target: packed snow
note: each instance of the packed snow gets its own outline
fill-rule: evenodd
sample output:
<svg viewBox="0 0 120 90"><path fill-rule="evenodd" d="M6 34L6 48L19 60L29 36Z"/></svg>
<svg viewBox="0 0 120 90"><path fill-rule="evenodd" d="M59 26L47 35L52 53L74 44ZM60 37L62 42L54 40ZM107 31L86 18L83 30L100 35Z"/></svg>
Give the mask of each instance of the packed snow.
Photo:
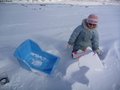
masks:
<svg viewBox="0 0 120 90"><path fill-rule="evenodd" d="M120 24L119 26L120 20L120 5L110 5L104 6L106 5L98 6L100 5L92 6L93 5L86 6L74 5L52 4L4 4L0 3L0 75L4 74L9 77L10 82L4 85L0 85L0 90L120 90L120 33ZM84 56L79 59L72 59L70 55L70 50L67 49L67 43L70 36L73 31L77 26L81 24L82 20L92 13L94 13L99 16L99 21L98 30L100 38L100 49L104 50L105 58L101 61L97 56L93 57L90 55L94 53L91 53ZM22 68L17 59L13 55L17 47L23 42L28 39L31 39L36 42L45 51L60 57L60 61L54 71L51 75L37 74ZM34 61L33 64L38 65L42 63Z"/></svg>

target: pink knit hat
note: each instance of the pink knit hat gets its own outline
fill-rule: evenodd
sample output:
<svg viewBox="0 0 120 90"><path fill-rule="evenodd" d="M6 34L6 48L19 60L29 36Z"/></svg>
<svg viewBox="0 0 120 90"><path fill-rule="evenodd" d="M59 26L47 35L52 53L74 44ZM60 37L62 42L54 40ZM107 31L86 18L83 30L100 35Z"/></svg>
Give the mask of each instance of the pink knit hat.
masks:
<svg viewBox="0 0 120 90"><path fill-rule="evenodd" d="M87 23L96 24L98 23L98 17L94 14L90 14L87 19Z"/></svg>

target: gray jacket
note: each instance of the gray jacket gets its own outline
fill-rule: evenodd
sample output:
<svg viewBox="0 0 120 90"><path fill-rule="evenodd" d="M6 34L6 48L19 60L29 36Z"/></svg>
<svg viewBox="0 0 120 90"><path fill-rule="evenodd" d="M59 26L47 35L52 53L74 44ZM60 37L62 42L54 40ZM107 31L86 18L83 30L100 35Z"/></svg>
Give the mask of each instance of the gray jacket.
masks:
<svg viewBox="0 0 120 90"><path fill-rule="evenodd" d="M91 30L87 27L85 23L85 19L84 19L81 25L78 26L73 32L68 42L68 44L73 45L73 51L76 51L80 49L83 50L88 47L91 47L93 51L94 51L99 48L99 38L98 33L96 29L96 28Z"/></svg>

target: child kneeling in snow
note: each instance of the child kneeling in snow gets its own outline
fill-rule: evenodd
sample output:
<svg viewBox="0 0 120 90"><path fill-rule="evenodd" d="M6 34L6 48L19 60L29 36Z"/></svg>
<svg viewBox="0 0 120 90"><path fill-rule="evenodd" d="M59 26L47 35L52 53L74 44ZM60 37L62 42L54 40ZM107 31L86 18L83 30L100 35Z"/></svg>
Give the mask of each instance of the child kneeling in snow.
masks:
<svg viewBox="0 0 120 90"><path fill-rule="evenodd" d="M99 48L99 37L98 33L96 29L97 29L98 19L98 17L96 15L92 14L90 14L87 18L82 21L82 24L77 27L73 32L68 42L68 48L73 47L72 54L73 57L73 54L77 54L77 52L81 52L85 51L87 47L91 47L94 52L98 54L102 53L101 52L101 50Z"/></svg>

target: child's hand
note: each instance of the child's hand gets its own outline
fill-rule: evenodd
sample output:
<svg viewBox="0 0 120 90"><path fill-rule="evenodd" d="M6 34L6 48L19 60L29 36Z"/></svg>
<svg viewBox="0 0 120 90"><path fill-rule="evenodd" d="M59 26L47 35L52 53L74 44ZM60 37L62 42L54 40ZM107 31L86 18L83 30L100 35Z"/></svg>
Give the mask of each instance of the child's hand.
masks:
<svg viewBox="0 0 120 90"><path fill-rule="evenodd" d="M72 48L73 46L69 44L68 43L67 48Z"/></svg>
<svg viewBox="0 0 120 90"><path fill-rule="evenodd" d="M101 55L102 55L102 50L98 49L94 51L94 54L98 53L96 54Z"/></svg>

